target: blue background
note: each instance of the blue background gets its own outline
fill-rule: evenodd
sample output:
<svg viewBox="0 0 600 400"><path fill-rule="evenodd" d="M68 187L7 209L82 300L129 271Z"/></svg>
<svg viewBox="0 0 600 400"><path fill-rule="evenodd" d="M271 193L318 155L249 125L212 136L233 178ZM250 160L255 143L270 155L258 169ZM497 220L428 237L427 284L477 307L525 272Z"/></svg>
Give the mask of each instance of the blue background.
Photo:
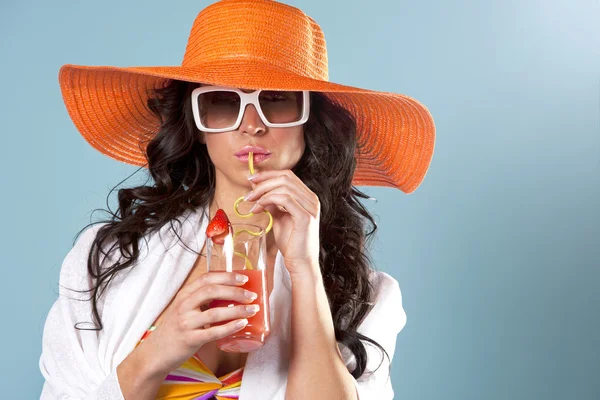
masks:
<svg viewBox="0 0 600 400"><path fill-rule="evenodd" d="M596 1L518 0L491 1L299 0L286 2L302 9L322 26L328 45L330 81L371 89L409 94L428 106L436 121L437 139L432 165L422 185L411 196L390 188L361 188L379 201L364 201L381 225L373 253L379 269L389 272L399 281L408 318L406 328L399 334L393 365L393 385L398 399L600 399L600 322L600 210L600 4ZM38 1L3 2L0 8L2 151L0 169L2 176L2 205L0 309L2 318L0 380L4 398L38 399L43 381L38 369L42 330L46 315L56 297L59 268L78 231L96 215L91 210L106 206L107 192L136 169L97 153L76 131L63 105L57 81L58 69L65 63L96 65L180 65L189 32L195 16L209 1L110 1L94 2ZM145 180L140 172L119 187L138 185ZM116 205L114 192L109 204Z"/></svg>

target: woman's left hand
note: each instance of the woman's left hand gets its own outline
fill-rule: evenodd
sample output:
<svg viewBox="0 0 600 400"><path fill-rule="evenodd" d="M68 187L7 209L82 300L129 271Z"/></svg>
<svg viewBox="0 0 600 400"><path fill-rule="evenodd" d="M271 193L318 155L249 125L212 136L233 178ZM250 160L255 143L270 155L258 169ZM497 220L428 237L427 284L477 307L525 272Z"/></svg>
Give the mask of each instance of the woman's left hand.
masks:
<svg viewBox="0 0 600 400"><path fill-rule="evenodd" d="M290 169L284 170L266 170L257 172L252 180L253 186L252 194L246 201L256 201L255 205L251 211L256 214L266 209L273 215L273 234L276 245L283 256L286 267L292 276L305 275L320 276L319 258L320 246L319 232L320 224L320 202L318 196L313 192Z"/></svg>

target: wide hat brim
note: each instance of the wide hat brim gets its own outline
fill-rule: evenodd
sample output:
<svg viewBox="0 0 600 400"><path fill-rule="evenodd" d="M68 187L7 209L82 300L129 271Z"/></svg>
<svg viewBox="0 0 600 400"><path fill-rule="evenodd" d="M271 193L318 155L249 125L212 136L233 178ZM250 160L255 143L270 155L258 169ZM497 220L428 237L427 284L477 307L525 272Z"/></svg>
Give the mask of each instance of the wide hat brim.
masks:
<svg viewBox="0 0 600 400"><path fill-rule="evenodd" d="M433 119L427 108L417 100L401 94L374 91L298 75L270 64L242 58L232 58L188 67L180 66L135 66L131 67L63 65L59 73L59 82L64 102L71 118L80 133L95 149L112 158L131 165L148 167L144 148L160 128L159 120L147 107L149 89L162 87L166 79L171 79L251 89L282 90L306 90L322 92L352 113L357 123L357 133L360 150L356 153L357 165L352 184L359 186L384 186L397 188L408 194L414 191L422 182L428 170L434 152L435 128Z"/></svg>

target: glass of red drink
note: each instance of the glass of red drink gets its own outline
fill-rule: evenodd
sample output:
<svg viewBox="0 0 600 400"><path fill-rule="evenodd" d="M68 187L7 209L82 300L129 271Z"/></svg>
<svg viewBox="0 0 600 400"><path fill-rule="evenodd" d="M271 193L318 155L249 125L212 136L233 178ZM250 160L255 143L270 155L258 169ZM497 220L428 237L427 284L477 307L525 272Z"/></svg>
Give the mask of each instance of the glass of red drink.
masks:
<svg viewBox="0 0 600 400"><path fill-rule="evenodd" d="M241 223L232 223L230 231L221 244L216 243L210 238L206 238L207 260L207 272L230 272L246 275L249 279L242 287L259 295L251 304L258 304L261 309L253 316L248 318L248 324L241 330L217 341L217 347L226 352L250 352L263 346L264 342L270 331L269 309L267 283L267 258L265 229L257 225ZM218 299L211 302L208 308L219 307L231 307L241 304L235 301ZM213 325L221 325L231 321L222 321Z"/></svg>

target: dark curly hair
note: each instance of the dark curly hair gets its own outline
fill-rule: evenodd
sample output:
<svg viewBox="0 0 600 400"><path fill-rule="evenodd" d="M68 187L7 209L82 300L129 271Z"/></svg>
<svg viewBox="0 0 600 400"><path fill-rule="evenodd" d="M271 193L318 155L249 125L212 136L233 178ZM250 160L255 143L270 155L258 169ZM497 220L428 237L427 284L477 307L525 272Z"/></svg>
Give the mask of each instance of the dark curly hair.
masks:
<svg viewBox="0 0 600 400"><path fill-rule="evenodd" d="M366 243L376 231L377 224L358 198L372 199L351 185L356 166L355 151L360 151L356 134L356 121L351 113L324 93L310 92L311 113L304 127L306 149L293 171L319 197L321 205L320 226L320 267L333 318L336 340L346 346L356 357L356 367L351 373L357 379L366 372L367 352L362 340L377 346L390 359L384 348L375 341L357 332L357 328L373 306L374 289L369 280L371 260L366 251ZM139 241L144 235L157 231L166 224L174 221L186 211L208 206L215 192L215 170L205 145L200 142L200 135L193 118L191 106L191 91L202 84L177 80L166 80L163 86L151 90L147 105L160 121L160 131L148 142L146 150L147 168L155 184L119 189L117 211L100 209L110 214L109 220L92 222L81 230L77 236L90 225L102 223L92 243L87 262L87 269L93 283L92 288L83 292L94 292L91 299L94 318L101 326L92 330L103 330L96 303L106 287L118 272L134 266L139 254ZM106 268L100 265L100 252L108 258L119 247L118 261ZM365 228L367 220L373 228L367 233ZM113 243L108 251L103 250L106 243Z"/></svg>

